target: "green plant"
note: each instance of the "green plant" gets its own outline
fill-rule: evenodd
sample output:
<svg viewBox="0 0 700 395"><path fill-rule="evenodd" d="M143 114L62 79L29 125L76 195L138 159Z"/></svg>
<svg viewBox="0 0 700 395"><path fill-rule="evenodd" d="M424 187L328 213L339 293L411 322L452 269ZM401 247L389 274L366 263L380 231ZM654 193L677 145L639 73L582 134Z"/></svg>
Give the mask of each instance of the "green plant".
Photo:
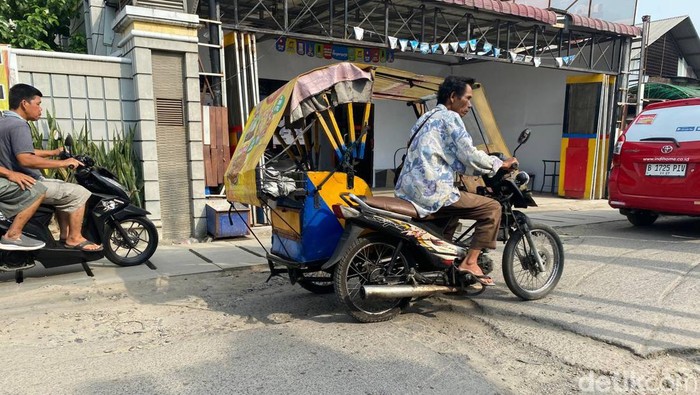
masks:
<svg viewBox="0 0 700 395"><path fill-rule="evenodd" d="M72 149L74 153L86 154L94 159L96 165L106 168L116 176L118 180L127 190L133 203L141 208L143 201L143 175L141 163L134 150L134 140L135 130L131 127L127 132L115 133L109 149L102 140L97 144L89 140L90 133L86 119L83 126L79 132L73 134L73 145ZM47 113L46 119L49 131L47 140L34 122L29 122L35 148L40 149L53 150L63 145L63 140L66 136L61 130L55 118L51 113ZM70 182L75 182L73 172L66 169L43 169L44 177L61 179ZM59 136L63 138L55 138Z"/></svg>
<svg viewBox="0 0 700 395"><path fill-rule="evenodd" d="M55 39L61 36L66 37L70 36L69 28L71 20L80 17L81 0L0 0L0 42L10 44L15 47L42 50L68 50L61 45L61 40ZM77 46L73 51L78 50Z"/></svg>

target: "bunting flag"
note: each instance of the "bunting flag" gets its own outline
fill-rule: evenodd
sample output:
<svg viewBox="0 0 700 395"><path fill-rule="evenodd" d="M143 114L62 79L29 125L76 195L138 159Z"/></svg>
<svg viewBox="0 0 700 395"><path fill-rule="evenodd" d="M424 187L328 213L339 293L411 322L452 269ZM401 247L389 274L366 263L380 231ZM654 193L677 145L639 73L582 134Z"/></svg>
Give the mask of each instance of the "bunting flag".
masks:
<svg viewBox="0 0 700 395"><path fill-rule="evenodd" d="M452 42L448 44L454 53L458 53L457 52L459 48L459 43L457 42Z"/></svg>
<svg viewBox="0 0 700 395"><path fill-rule="evenodd" d="M527 55L526 55L524 59L525 62L527 63L531 63L533 60L533 56Z"/></svg>
<svg viewBox="0 0 700 395"><path fill-rule="evenodd" d="M442 51L443 54L447 54L449 50L449 44L447 43L440 43L440 47Z"/></svg>
<svg viewBox="0 0 700 395"><path fill-rule="evenodd" d="M356 40L363 40L364 34L364 29L360 27L353 27Z"/></svg>
<svg viewBox="0 0 700 395"><path fill-rule="evenodd" d="M388 36L389 43L390 45L390 49L396 49L397 45L398 38L392 36Z"/></svg>
<svg viewBox="0 0 700 395"><path fill-rule="evenodd" d="M533 62L535 67L539 67L541 64L541 58L539 57L534 57Z"/></svg>
<svg viewBox="0 0 700 395"><path fill-rule="evenodd" d="M434 44L430 45L430 52L434 54L438 53L438 51L440 48L440 44Z"/></svg>
<svg viewBox="0 0 700 395"><path fill-rule="evenodd" d="M493 45L488 42L485 42L483 46L483 50L481 51L476 54L482 56L487 54L490 53L493 47L491 46Z"/></svg>
<svg viewBox="0 0 700 395"><path fill-rule="evenodd" d="M478 41L477 39L473 39L469 40L469 47L472 52L476 51L476 48Z"/></svg>
<svg viewBox="0 0 700 395"><path fill-rule="evenodd" d="M508 52L511 62L515 62L517 57L517 55L514 51L510 51Z"/></svg>
<svg viewBox="0 0 700 395"><path fill-rule="evenodd" d="M402 52L405 52L408 46L409 42L409 40L405 39L399 39L399 43L400 49Z"/></svg>
<svg viewBox="0 0 700 395"><path fill-rule="evenodd" d="M458 44L460 49L464 52L466 52L467 46L468 46L468 42L466 41L460 41Z"/></svg>
<svg viewBox="0 0 700 395"><path fill-rule="evenodd" d="M564 61L562 57L556 57L555 59L557 66L558 67L562 67L564 63Z"/></svg>
<svg viewBox="0 0 700 395"><path fill-rule="evenodd" d="M576 56L575 55L571 55L571 56L564 57L564 62L567 66L572 64L575 59Z"/></svg>
<svg viewBox="0 0 700 395"><path fill-rule="evenodd" d="M419 46L420 44L418 40L410 40L409 42L412 50L415 51L419 49Z"/></svg>
<svg viewBox="0 0 700 395"><path fill-rule="evenodd" d="M499 48L495 48L494 47L493 52L495 58L499 58L500 57L501 49Z"/></svg>
<svg viewBox="0 0 700 395"><path fill-rule="evenodd" d="M425 42L421 42L419 46L419 51L420 49L421 54L427 54L430 52L430 48L429 43Z"/></svg>
<svg viewBox="0 0 700 395"><path fill-rule="evenodd" d="M274 47L277 51L292 54L301 55L323 59L333 59L342 61L346 61L373 63L392 63L394 60L394 50L385 48L374 48L370 49L344 46L337 44L338 45L281 37L275 41Z"/></svg>
<svg viewBox="0 0 700 395"><path fill-rule="evenodd" d="M519 54L516 57L515 61L518 62L525 62L527 57L525 55Z"/></svg>

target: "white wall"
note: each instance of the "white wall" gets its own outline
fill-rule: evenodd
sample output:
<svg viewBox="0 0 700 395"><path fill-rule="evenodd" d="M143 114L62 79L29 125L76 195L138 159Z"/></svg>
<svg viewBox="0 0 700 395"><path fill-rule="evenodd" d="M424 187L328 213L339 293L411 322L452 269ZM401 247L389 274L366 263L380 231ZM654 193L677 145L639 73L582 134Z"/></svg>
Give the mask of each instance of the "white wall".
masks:
<svg viewBox="0 0 700 395"><path fill-rule="evenodd" d="M562 70L493 62L484 62L468 65L453 67L453 74L473 77L483 85L495 116L498 125L508 147L512 150L517 146L517 137L524 128L530 128L532 132L531 139L516 153L523 169L538 175L535 180L537 191L542 183L542 159L558 160L560 156L564 114L566 81L567 76L581 74Z"/></svg>
<svg viewBox="0 0 700 395"><path fill-rule="evenodd" d="M517 135L528 126L533 132L530 141L517 152L522 168L537 175L535 181L538 190L541 183L542 159L559 159L564 112L566 81L567 76L581 74L560 70L496 62L483 62L450 67L434 63L411 61L398 59L393 63L384 64L385 66L437 76L460 75L473 77L483 84L497 122L507 144L512 150L517 146ZM394 169L393 157L396 150L407 143L409 132L416 120L411 108L402 103L390 101L378 101L376 105L375 128L375 153L374 164L375 170ZM274 47L274 40L258 42L258 61L260 78L287 80L305 71L330 64L336 61L279 52Z"/></svg>
<svg viewBox="0 0 700 395"><path fill-rule="evenodd" d="M33 85L43 93L44 118L38 122L39 127L46 137L49 132L47 123L45 119L47 112L56 118L58 125L63 133L70 133L75 135L84 128L86 121L90 139L94 141L104 141L108 147L115 134L119 135L137 125L139 120L134 107L135 102L131 61L127 59L18 49L12 49L17 56L17 65L20 82Z"/></svg>

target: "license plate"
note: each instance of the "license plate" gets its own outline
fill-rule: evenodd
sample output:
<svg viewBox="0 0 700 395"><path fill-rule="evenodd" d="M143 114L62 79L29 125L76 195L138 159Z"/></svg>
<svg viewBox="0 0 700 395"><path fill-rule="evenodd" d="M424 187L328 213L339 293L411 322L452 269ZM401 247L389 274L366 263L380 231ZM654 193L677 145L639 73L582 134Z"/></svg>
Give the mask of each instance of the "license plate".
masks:
<svg viewBox="0 0 700 395"><path fill-rule="evenodd" d="M676 177L685 177L687 164L683 163L679 164L665 164L653 163L646 165L646 170L645 175L648 176Z"/></svg>

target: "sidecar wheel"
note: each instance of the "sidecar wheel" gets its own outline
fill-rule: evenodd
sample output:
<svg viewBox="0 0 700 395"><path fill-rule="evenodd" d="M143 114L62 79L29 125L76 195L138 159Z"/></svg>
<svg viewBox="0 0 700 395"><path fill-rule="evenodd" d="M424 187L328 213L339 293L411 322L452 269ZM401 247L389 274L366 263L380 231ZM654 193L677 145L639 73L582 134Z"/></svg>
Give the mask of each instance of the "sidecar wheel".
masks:
<svg viewBox="0 0 700 395"><path fill-rule="evenodd" d="M158 233L156 227L151 221L144 217L125 218L116 224L108 224L105 226L104 241L103 243L105 256L112 262L120 266L134 266L139 265L147 261L156 251L158 244ZM116 226L121 227L134 247L130 246Z"/></svg>
<svg viewBox="0 0 700 395"><path fill-rule="evenodd" d="M299 285L306 290L316 294L329 294L334 292L333 278L332 274L324 271L319 271L317 272L305 272L301 273L302 278L297 280ZM326 277L327 276L329 281L315 281L309 280L305 277Z"/></svg>
<svg viewBox="0 0 700 395"><path fill-rule="evenodd" d="M399 314L402 308L410 303L410 298L367 300L361 298L360 291L362 286L372 284L384 284L386 267L390 262L396 247L395 242L385 238L369 236L371 237L362 237L355 241L338 263L335 272L335 289L337 298L346 308L351 316L363 323L380 322L390 320ZM397 261L390 275L395 276L403 274L407 269L407 261L403 254L399 253Z"/></svg>
<svg viewBox="0 0 700 395"><path fill-rule="evenodd" d="M564 251L562 242L556 232L550 226L534 223L531 229L532 237L545 268L544 272L539 272L536 268L536 262L527 241L522 232L514 232L506 244L503 255L502 267L504 279L511 292L523 300L532 300L541 299L552 291L558 283L563 272L564 264Z"/></svg>

